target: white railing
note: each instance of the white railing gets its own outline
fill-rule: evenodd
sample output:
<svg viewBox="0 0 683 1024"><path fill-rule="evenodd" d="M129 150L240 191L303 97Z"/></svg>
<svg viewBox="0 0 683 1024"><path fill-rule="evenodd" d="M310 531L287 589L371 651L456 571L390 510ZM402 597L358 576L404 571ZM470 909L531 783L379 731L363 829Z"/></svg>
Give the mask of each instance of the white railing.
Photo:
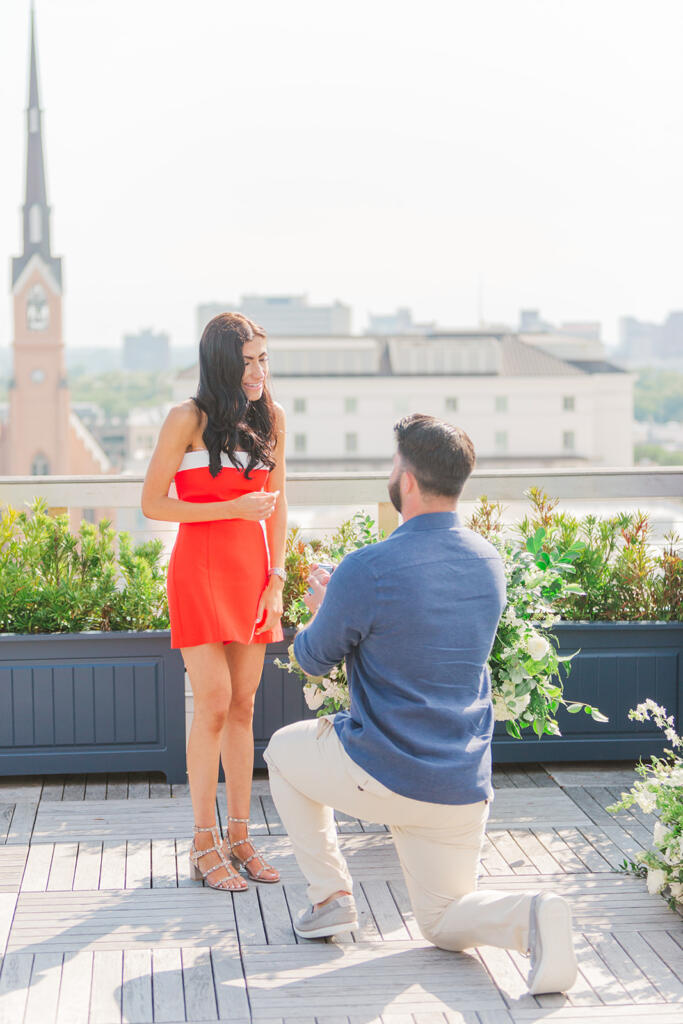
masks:
<svg viewBox="0 0 683 1024"><path fill-rule="evenodd" d="M483 495L494 501L521 502L528 488L537 487L564 502L642 502L683 500L683 468L671 467L538 469L533 468L476 470L468 482L462 497L464 502L473 502ZM104 508L114 510L139 508L143 476L61 476L0 477L0 505L22 507L37 497L43 497L51 508L68 509ZM374 472L344 473L302 473L292 472L287 481L287 500L292 507L377 507L380 526L390 533L399 520L387 497L387 474Z"/></svg>

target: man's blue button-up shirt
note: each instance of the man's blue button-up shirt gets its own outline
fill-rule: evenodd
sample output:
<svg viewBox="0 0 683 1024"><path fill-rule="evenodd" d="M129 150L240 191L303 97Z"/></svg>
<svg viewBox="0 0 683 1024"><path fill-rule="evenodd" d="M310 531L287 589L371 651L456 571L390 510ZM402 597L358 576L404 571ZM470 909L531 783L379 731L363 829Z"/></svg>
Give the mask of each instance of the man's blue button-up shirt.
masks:
<svg viewBox="0 0 683 1024"><path fill-rule="evenodd" d="M476 533L462 526L456 512L422 514L403 523L387 540L348 554L331 577L323 603L310 625L296 637L294 648L299 665L310 675L324 675L345 657L351 696L351 710L336 714L334 725L340 740L351 759L394 792L415 799L444 804L469 804L492 798L490 742L494 723L487 661L505 601L505 581L501 558L493 546Z"/></svg>

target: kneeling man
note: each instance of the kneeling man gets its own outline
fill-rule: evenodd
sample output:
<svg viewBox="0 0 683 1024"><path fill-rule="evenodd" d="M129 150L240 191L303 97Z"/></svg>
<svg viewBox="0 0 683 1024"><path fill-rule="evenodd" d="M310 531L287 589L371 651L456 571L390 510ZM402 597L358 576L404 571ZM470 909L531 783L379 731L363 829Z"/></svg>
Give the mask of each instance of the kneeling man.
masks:
<svg viewBox="0 0 683 1024"><path fill-rule="evenodd" d="M459 522L456 501L476 461L471 440L462 430L429 416L412 415L396 424L397 449L388 494L404 521L387 540L348 554L331 577L318 571L311 577L313 621L295 638L295 657L307 674L324 675L345 657L351 697L350 711L288 726L275 733L265 753L273 798L290 837L299 866L308 881L311 906L299 914L294 925L298 935L314 939L358 928L350 873L338 846L333 809L390 827L418 925L429 942L451 951L487 944L531 953L529 988L534 993L566 991L576 978L569 905L553 893L477 891L478 862L491 800L491 741L494 722L487 662L505 601L504 568L495 547Z"/></svg>

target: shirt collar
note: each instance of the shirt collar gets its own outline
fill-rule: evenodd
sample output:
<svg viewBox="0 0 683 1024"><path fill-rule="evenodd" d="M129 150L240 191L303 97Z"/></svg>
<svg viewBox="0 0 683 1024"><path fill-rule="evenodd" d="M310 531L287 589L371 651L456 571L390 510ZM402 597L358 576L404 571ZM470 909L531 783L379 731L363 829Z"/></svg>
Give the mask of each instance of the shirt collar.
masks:
<svg viewBox="0 0 683 1024"><path fill-rule="evenodd" d="M398 533L407 532L433 530L444 530L457 528L462 526L460 517L457 511L452 512L446 512L424 513L414 517L403 523L393 532L392 537Z"/></svg>

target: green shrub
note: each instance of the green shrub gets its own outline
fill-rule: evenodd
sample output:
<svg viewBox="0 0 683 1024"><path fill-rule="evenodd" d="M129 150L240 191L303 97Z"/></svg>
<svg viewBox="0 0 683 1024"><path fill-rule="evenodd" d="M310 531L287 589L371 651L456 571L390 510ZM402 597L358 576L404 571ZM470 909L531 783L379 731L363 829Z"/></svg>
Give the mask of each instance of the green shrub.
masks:
<svg viewBox="0 0 683 1024"><path fill-rule="evenodd" d="M83 521L76 536L70 532L68 515L50 516L44 501L36 500L27 511L5 508L0 516L0 633L50 633L92 631L166 629L169 625L165 590L166 570L162 557L162 542L155 540L133 547L130 536L124 532L117 534L106 520L96 525Z"/></svg>
<svg viewBox="0 0 683 1024"><path fill-rule="evenodd" d="M683 556L680 538L674 534L667 534L665 547L661 551L651 545L650 526L646 513L622 513L603 518L590 513L580 518L556 510L559 502L535 488L527 492L532 512L518 524L517 530L521 541L526 542L541 526L546 532L546 549L568 550L578 542L582 545L581 555L573 561L574 573L573 581L580 591L566 596L557 605L563 619L587 621L680 621L683 617Z"/></svg>

